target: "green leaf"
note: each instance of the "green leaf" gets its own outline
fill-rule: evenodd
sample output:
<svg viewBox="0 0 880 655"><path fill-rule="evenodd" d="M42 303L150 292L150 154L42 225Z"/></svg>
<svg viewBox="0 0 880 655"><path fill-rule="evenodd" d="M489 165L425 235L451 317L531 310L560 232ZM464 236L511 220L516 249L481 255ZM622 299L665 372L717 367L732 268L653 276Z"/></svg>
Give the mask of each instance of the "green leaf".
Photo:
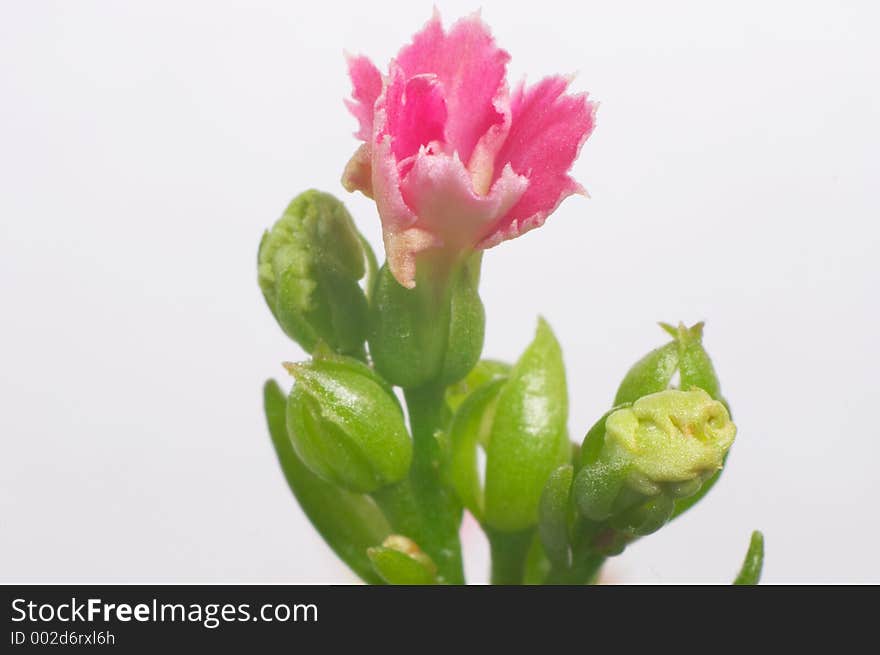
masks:
<svg viewBox="0 0 880 655"><path fill-rule="evenodd" d="M764 541L763 534L759 531L754 531L751 537L750 544L740 571L732 585L756 585L760 580L763 565L764 553Z"/></svg>
<svg viewBox="0 0 880 655"><path fill-rule="evenodd" d="M485 482L485 522L497 530L507 532L521 531L537 524L539 502L545 484L552 471L570 459L571 449L567 434L568 401L564 366L560 347L548 324L541 318L534 339L515 365L500 392L487 450Z"/></svg>
<svg viewBox="0 0 880 655"><path fill-rule="evenodd" d="M498 379L507 377L511 369L511 365L501 361L484 359L479 361L465 378L457 383L447 387L445 394L446 402L451 411L455 412L469 395L484 385Z"/></svg>
<svg viewBox="0 0 880 655"><path fill-rule="evenodd" d="M570 498L573 475L573 465L567 464L558 468L550 475L544 488L539 507L539 516L538 529L541 541L548 559L555 565L561 567L568 567L570 562L569 523Z"/></svg>
<svg viewBox="0 0 880 655"><path fill-rule="evenodd" d="M375 572L367 555L367 549L380 543L389 535L390 529L383 515L371 500L364 496L349 493L321 479L312 473L297 456L288 435L286 425L286 397L274 380L268 380L264 386L264 407L271 437L281 467L289 486L304 512L319 533L342 560L368 584L381 584L382 580Z"/></svg>
<svg viewBox="0 0 880 655"><path fill-rule="evenodd" d="M469 510L481 523L484 515L484 496L479 477L477 451L481 443L485 446L495 412L495 407L500 390L506 380L497 379L479 388L468 396L458 409L451 423L448 434L450 453L448 468L445 474L448 483L455 491L463 506Z"/></svg>
<svg viewBox="0 0 880 655"><path fill-rule="evenodd" d="M435 574L425 564L410 556L397 550L382 546L369 548L367 552L375 572L386 582L392 585L435 585L439 583Z"/></svg>

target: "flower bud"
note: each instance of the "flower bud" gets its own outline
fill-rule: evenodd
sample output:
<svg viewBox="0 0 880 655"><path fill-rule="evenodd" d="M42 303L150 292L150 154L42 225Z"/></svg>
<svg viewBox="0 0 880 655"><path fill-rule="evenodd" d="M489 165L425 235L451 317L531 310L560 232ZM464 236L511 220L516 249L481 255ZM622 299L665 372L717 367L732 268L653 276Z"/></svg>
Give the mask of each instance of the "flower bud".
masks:
<svg viewBox="0 0 880 655"><path fill-rule="evenodd" d="M376 572L389 584L396 585L423 585L438 584L437 567L429 556L421 550L415 542L405 536L397 535L391 535L384 540L381 546L368 549L368 555Z"/></svg>
<svg viewBox="0 0 880 655"><path fill-rule="evenodd" d="M296 452L313 473L328 481L355 492L368 493L403 479L407 475L412 457L412 443L405 426L402 410L391 389L369 367L355 359L337 356L321 356L308 363L285 365L296 380L287 402L287 428Z"/></svg>
<svg viewBox="0 0 880 655"><path fill-rule="evenodd" d="M603 435L593 433L589 443L584 443L582 466L575 480L574 491L581 513L592 521L612 520L613 525L637 535L648 534L663 525L672 513L676 499L697 493L704 482L720 469L737 432L724 405L701 389L695 388L689 391L667 390L643 396L630 406L619 409L606 416Z"/></svg>
<svg viewBox="0 0 880 655"><path fill-rule="evenodd" d="M367 301L358 281L365 276L366 245L342 203L329 194L311 190L296 197L271 229L264 234L258 253L258 280L265 299L281 328L311 354L319 343L324 342L337 353L363 357L366 334Z"/></svg>
<svg viewBox="0 0 880 655"><path fill-rule="evenodd" d="M391 383L408 389L421 387L429 383L447 385L462 379L476 364L482 351L485 321L484 309L477 290L479 265L479 255L464 264L449 271L439 268L420 271L419 285L412 289L401 287L386 265L381 269L370 301L369 336L370 352L377 370Z"/></svg>
<svg viewBox="0 0 880 655"><path fill-rule="evenodd" d="M465 399L456 413L449 431L450 457L450 482L464 505L487 526L499 532L514 532L530 528L537 522L538 508L545 483L556 468L570 461L571 449L567 434L567 399L565 375L560 348L549 326L541 319L534 340L508 374L484 384ZM485 488L480 488L476 450L480 445L486 450Z"/></svg>

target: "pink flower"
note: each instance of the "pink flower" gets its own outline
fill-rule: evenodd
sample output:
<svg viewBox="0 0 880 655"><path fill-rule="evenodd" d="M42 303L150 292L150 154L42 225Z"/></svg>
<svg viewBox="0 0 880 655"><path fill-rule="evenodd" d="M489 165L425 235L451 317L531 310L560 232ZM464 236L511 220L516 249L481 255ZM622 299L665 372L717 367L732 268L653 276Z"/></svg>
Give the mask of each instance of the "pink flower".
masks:
<svg viewBox="0 0 880 655"><path fill-rule="evenodd" d="M389 267L398 282L409 289L415 286L416 254L436 247L453 255L488 248L543 224L564 198L584 189L567 174L581 147L594 128L596 106L583 95L566 94L567 78L552 76L528 87L520 83L511 95L505 78L509 54L496 46L488 29L477 14L459 21L446 33L437 13L391 63L386 77L364 56L349 57L349 70L354 89L347 105L360 124L356 136L364 141L346 167L342 182L349 191L359 190L376 201L380 215Z"/></svg>

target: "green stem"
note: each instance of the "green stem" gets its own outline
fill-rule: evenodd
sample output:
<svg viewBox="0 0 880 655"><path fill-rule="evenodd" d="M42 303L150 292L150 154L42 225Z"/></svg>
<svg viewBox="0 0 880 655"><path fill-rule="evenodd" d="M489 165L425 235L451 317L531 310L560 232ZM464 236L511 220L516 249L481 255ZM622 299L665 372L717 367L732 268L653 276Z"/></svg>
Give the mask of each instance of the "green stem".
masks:
<svg viewBox="0 0 880 655"><path fill-rule="evenodd" d="M413 437L413 461L408 479L373 494L395 531L412 539L433 559L443 580L450 584L465 584L460 543L458 534L462 513L461 506L452 492L443 486L440 479L441 449L435 435L436 431L445 425L449 418L444 397L444 388L437 386L405 391Z"/></svg>
<svg viewBox="0 0 880 655"><path fill-rule="evenodd" d="M511 533L498 532L487 528L486 533L489 540L491 552L491 585L522 585L526 561L534 536L534 529Z"/></svg>
<svg viewBox="0 0 880 655"><path fill-rule="evenodd" d="M585 551L574 556L571 566L567 568L553 567L543 584L550 585L577 585L592 584L597 576L602 565L606 558L602 555L593 551Z"/></svg>

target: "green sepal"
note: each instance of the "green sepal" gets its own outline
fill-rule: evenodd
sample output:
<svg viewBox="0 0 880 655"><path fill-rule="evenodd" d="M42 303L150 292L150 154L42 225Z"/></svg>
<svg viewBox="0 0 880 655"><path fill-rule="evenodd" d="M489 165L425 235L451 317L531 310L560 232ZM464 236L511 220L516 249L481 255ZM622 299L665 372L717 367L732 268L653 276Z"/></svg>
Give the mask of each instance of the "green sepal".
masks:
<svg viewBox="0 0 880 655"><path fill-rule="evenodd" d="M759 531L754 531L751 536L750 543L740 571L732 585L757 585L760 580L763 566L764 552L764 541L763 534Z"/></svg>
<svg viewBox="0 0 880 655"><path fill-rule="evenodd" d="M569 461L571 450L567 435L568 404L564 366L560 347L551 329L544 320L540 318L534 339L515 365L500 392L487 448L485 482L485 522L496 530L507 532L521 531L536 524L539 500L547 479L554 469Z"/></svg>
<svg viewBox="0 0 880 655"><path fill-rule="evenodd" d="M625 376L616 393L614 404L617 405L628 402L635 402L639 397L667 389L677 370L680 378L679 388L686 390L696 387L702 388L714 399L721 400L720 383L709 356L702 344L704 323L700 322L689 328L680 322L677 327L664 323L659 323L662 329L673 337L672 341L650 352L632 366Z"/></svg>
<svg viewBox="0 0 880 655"><path fill-rule="evenodd" d="M676 501L674 510L669 520L671 520L681 515L703 499L718 481L725 467L723 464L722 468L717 471L702 484L697 492L690 496L680 499ZM728 452L724 458L725 464L730 453Z"/></svg>
<svg viewBox="0 0 880 655"><path fill-rule="evenodd" d="M657 496L650 497L611 519L611 525L616 528L634 536L646 536L658 530L668 522L674 506L674 500L662 494Z"/></svg>
<svg viewBox="0 0 880 655"><path fill-rule="evenodd" d="M552 472L545 485L539 507L538 532L546 556L555 566L568 567L571 560L569 526L571 503L571 491L573 476L573 465L565 464Z"/></svg>
<svg viewBox="0 0 880 655"><path fill-rule="evenodd" d="M306 516L325 541L344 562L368 584L381 584L382 580L375 572L367 555L367 549L381 543L390 534L390 528L383 514L368 497L353 494L323 480L312 473L295 453L286 429L286 397L274 379L265 383L263 391L264 408L271 438L281 469L290 488Z"/></svg>
<svg viewBox="0 0 880 655"><path fill-rule="evenodd" d="M641 397L667 388L679 366L679 350L678 343L673 341L650 352L632 366L623 379L618 388L614 401L615 406L634 402Z"/></svg>
<svg viewBox="0 0 880 655"><path fill-rule="evenodd" d="M625 489L625 485L630 469L629 464L622 459L616 459L605 462L599 461L581 468L578 472L573 482L572 493L578 508L583 516L591 521L600 522L609 519L621 505L621 497Z"/></svg>
<svg viewBox="0 0 880 655"><path fill-rule="evenodd" d="M714 399L721 401L720 383L711 360L702 343L703 329L704 325L701 321L690 328L686 328L683 324L679 324L677 330L678 334L679 356L680 388L686 390L696 387L703 389Z"/></svg>
<svg viewBox="0 0 880 655"><path fill-rule="evenodd" d="M370 300L368 341L372 358L377 370L391 383L409 389L430 385L447 385L461 380L476 364L482 350L485 326L485 311L477 290L478 281L479 257L475 256L451 270L418 270L416 288L408 289L399 284L386 265L381 268Z"/></svg>
<svg viewBox="0 0 880 655"><path fill-rule="evenodd" d="M367 300L359 284L371 253L343 204L331 195L311 189L299 195L291 202L280 219L263 235L258 252L258 282L269 307L282 329L310 354L321 341L339 353L363 358L367 321Z"/></svg>
<svg viewBox="0 0 880 655"><path fill-rule="evenodd" d="M485 335L485 309L478 292L480 260L479 255L470 262L464 265L458 275L454 276L451 293L449 325L441 371L437 382L444 386L457 382L466 376L476 365L482 352Z"/></svg>
<svg viewBox="0 0 880 655"><path fill-rule="evenodd" d="M621 408L630 406L632 403L623 403L606 412L588 431L578 451L578 456L575 460L577 470L585 465L592 464L597 462L604 444L605 432L605 424L608 417L615 411Z"/></svg>

